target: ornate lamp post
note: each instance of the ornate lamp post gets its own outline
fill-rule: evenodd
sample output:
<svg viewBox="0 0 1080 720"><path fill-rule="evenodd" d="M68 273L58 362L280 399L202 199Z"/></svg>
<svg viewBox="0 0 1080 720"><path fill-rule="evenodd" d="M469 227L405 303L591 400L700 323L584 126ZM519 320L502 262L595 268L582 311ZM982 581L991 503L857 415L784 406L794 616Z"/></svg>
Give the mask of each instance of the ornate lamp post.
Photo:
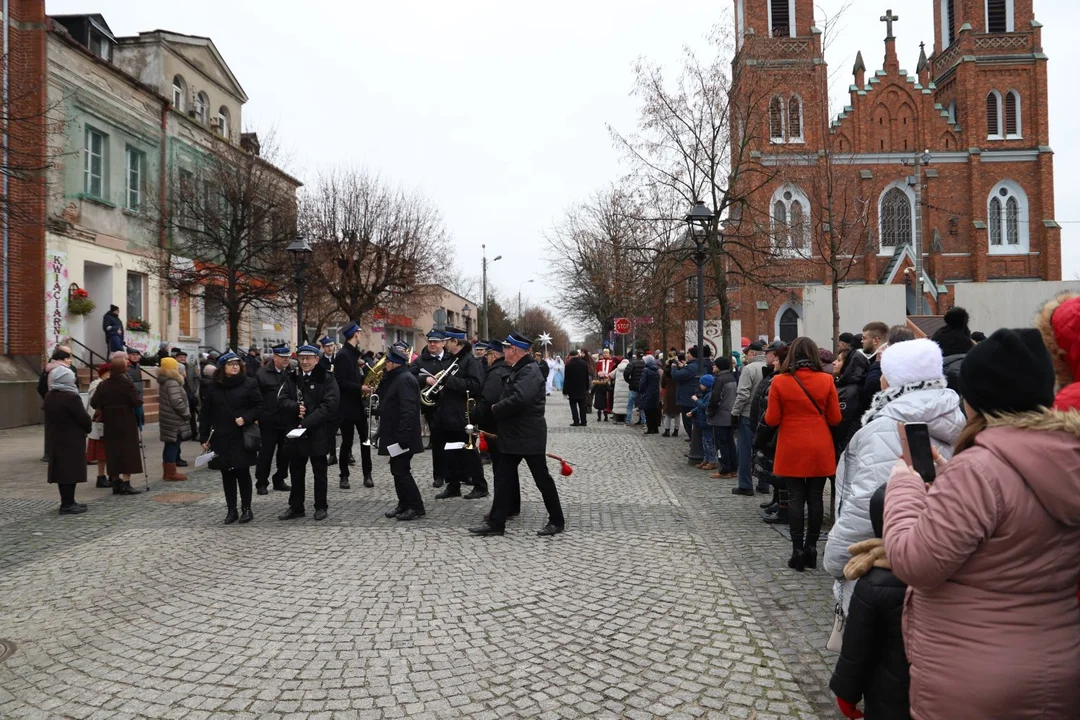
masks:
<svg viewBox="0 0 1080 720"><path fill-rule="evenodd" d="M703 286L704 276L703 269L707 256L707 241L715 215L702 201L697 200L685 219L688 226L689 233L695 244L695 250L693 257L697 270L697 377L700 379L704 373L704 301ZM704 460L701 431L696 425L692 428L690 452L688 454L688 464L697 464Z"/></svg>
<svg viewBox="0 0 1080 720"><path fill-rule="evenodd" d="M472 335L469 332L469 321L471 317L471 313L472 309L468 303L466 302L462 309L462 316L465 320L465 328L467 335Z"/></svg>
<svg viewBox="0 0 1080 720"><path fill-rule="evenodd" d="M482 265L482 294L483 308L481 333L484 338L488 338L488 322L489 308L487 292L487 273L488 261L486 257L486 243L482 247L483 256ZM503 258L500 254L490 261L493 263Z"/></svg>
<svg viewBox="0 0 1080 720"><path fill-rule="evenodd" d="M312 250L303 235L299 235L286 249L292 256L295 273L294 282L296 286L297 300L298 345L306 344L306 332L303 319L303 299L304 273Z"/></svg>

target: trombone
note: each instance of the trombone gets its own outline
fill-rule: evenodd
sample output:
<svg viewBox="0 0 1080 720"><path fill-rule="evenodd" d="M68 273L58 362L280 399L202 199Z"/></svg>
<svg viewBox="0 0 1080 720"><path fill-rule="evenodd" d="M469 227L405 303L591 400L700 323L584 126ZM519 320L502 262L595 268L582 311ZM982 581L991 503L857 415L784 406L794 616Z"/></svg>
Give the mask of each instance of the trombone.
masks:
<svg viewBox="0 0 1080 720"><path fill-rule="evenodd" d="M384 373L386 361L385 356L366 372L363 384L370 388L370 395L367 408L367 421L368 435L361 445L368 447L377 446L378 424L372 421L377 420L380 400L377 390Z"/></svg>
<svg viewBox="0 0 1080 720"><path fill-rule="evenodd" d="M434 376L435 383L426 388L421 392L420 397L422 404L427 407L431 407L436 404L438 395L443 388L443 383L447 377L456 375L460 369L458 362L455 358L452 364Z"/></svg>

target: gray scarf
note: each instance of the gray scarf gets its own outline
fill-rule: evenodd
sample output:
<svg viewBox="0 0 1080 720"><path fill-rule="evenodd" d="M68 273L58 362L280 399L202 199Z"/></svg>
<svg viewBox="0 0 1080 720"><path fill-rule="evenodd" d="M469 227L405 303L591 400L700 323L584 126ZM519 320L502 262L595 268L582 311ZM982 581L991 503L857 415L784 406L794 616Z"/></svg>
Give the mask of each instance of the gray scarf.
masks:
<svg viewBox="0 0 1080 720"><path fill-rule="evenodd" d="M48 376L48 389L57 391L78 393L75 373L68 367L61 365L51 370Z"/></svg>

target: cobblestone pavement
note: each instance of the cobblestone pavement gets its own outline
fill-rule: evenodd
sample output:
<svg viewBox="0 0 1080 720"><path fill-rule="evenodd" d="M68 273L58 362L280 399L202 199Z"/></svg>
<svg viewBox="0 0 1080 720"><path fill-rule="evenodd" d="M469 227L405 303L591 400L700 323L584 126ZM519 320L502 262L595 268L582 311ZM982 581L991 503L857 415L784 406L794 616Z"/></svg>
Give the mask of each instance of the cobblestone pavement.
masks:
<svg viewBox="0 0 1080 720"><path fill-rule="evenodd" d="M573 477L557 479L568 522L566 534L548 539L533 535L546 519L536 488L523 481L523 512L502 538L473 538L463 529L487 511L487 500L432 500L429 453L413 464L427 501L428 517L408 525L382 518L394 501L385 457L376 460L375 489L340 490L331 482L329 520L280 522L274 517L286 504L281 492L254 499L255 523L223 527L224 500L214 472L199 471L187 483L153 483L150 495L93 499L84 516L58 517L55 501L0 499L0 636L18 647L0 667L0 718L147 718L806 718L833 717L827 684L832 658L822 649L831 624L829 582L821 571L797 574L785 568L788 546L783 536L758 520L757 500L730 495L731 481L715 481L684 463L686 444L603 422L570 429L568 408L553 395L548 409L549 449L577 463Z"/></svg>

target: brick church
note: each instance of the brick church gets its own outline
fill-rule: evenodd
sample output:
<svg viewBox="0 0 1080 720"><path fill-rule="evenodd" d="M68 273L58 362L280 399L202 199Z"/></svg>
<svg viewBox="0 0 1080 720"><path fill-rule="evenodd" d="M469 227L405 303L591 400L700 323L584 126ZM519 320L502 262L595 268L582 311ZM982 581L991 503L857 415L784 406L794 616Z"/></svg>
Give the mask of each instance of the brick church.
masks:
<svg viewBox="0 0 1080 720"><path fill-rule="evenodd" d="M1032 0L922 0L934 13L935 38L931 55L924 46L913 74L901 69L894 34L902 27L891 10L881 18L885 38L883 68L869 70L860 53L853 69L848 105L831 117L828 105L828 68L823 55L821 30L814 25L814 0L735 0L737 95L766 89L767 96L753 99L764 109L750 120L755 127L749 155L759 171L734 223L773 249L770 264L779 280L771 286L744 280L731 290L732 318L742 321L742 336L792 338L798 333L803 285L832 283L822 253L833 252L846 271L839 285L907 284L908 314L936 315L952 306L953 287L959 283L1005 280L1061 280L1060 228L1054 219L1053 155L1049 146L1047 64ZM830 222L821 196L825 177L837 193ZM859 2L849 11L878 13L882 4Z"/></svg>

